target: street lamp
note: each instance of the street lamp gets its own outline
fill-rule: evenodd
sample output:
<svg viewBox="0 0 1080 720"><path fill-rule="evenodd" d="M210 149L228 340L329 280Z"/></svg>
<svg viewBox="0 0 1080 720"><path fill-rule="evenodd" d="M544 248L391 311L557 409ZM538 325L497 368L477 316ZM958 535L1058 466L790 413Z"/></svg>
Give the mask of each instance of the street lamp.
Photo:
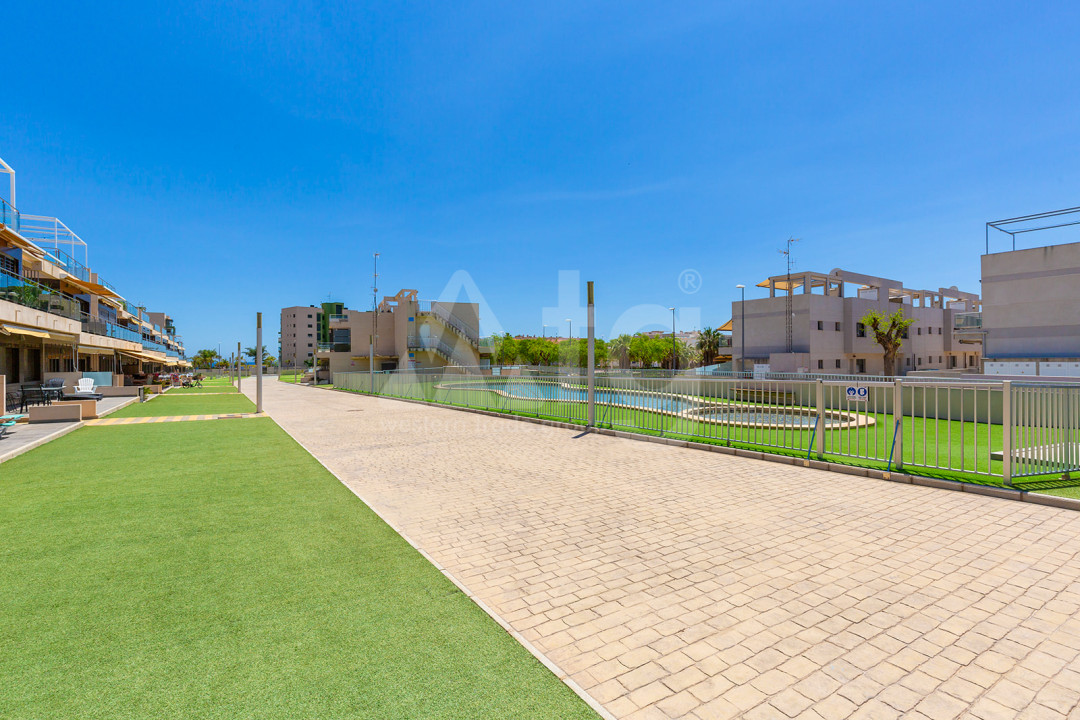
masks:
<svg viewBox="0 0 1080 720"><path fill-rule="evenodd" d="M672 328L673 350L673 357L672 362L673 376L677 369L677 345L675 323L675 307L670 307L669 309L672 313Z"/></svg>
<svg viewBox="0 0 1080 720"><path fill-rule="evenodd" d="M565 320L568 324L568 353L567 357L569 366L571 362L572 350L572 322L571 318L566 318Z"/></svg>
<svg viewBox="0 0 1080 720"><path fill-rule="evenodd" d="M548 327L546 324L542 326L542 336L545 340L546 338L546 328Z"/></svg>
<svg viewBox="0 0 1080 720"><path fill-rule="evenodd" d="M740 289L741 295L740 309L741 313L740 328L741 339L740 342L740 371L745 371L745 285L738 284L736 289Z"/></svg>

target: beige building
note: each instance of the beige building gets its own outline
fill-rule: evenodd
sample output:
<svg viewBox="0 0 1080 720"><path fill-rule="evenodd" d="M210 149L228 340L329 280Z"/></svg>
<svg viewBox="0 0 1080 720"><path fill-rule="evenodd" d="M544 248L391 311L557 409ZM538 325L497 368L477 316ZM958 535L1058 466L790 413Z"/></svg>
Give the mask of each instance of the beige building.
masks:
<svg viewBox="0 0 1080 720"><path fill-rule="evenodd" d="M887 314L902 306L905 316L915 320L897 358L897 373L979 367L980 338L954 332L955 315L979 311L979 295L945 287L935 291L906 289L900 281L836 269L828 274L805 272L790 275L773 276L757 285L769 290L769 297L732 303L732 342L735 369L765 364L771 372L809 372L882 375L884 371L883 351L859 320L872 308ZM790 297L790 348L788 344L788 293Z"/></svg>
<svg viewBox="0 0 1080 720"><path fill-rule="evenodd" d="M333 372L368 371L370 349L374 337L375 370L443 367L448 366L471 367L489 365L492 353L491 344L480 337L479 306L475 303L425 301L417 299L417 291L405 289L394 296L385 296L376 311L357 311L341 307L340 312L328 315L328 338L316 344L320 367Z"/></svg>
<svg viewBox="0 0 1080 720"><path fill-rule="evenodd" d="M281 309L279 361L281 367L299 367L314 356L318 345L318 331L320 319L322 313L320 307L313 306L295 306Z"/></svg>
<svg viewBox="0 0 1080 720"><path fill-rule="evenodd" d="M168 314L151 312L126 300L115 287L85 264L86 243L56 217L30 215L19 211L4 199L0 199L0 384L0 389L62 377L71 384L84 377L92 377L99 386L141 383L154 372L190 367L181 338ZM83 263L72 256L77 253L84 257Z"/></svg>
<svg viewBox="0 0 1080 720"><path fill-rule="evenodd" d="M987 360L1012 361L1080 361L1080 242L983 255L981 261L983 304L981 318L972 318L972 326L980 325L985 336L985 355Z"/></svg>

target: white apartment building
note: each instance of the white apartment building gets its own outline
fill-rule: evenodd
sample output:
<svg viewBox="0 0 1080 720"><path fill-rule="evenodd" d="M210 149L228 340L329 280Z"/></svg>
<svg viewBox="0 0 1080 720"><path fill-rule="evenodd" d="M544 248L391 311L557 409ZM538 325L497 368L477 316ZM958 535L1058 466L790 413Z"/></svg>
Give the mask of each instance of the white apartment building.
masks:
<svg viewBox="0 0 1080 720"><path fill-rule="evenodd" d="M956 287L933 290L912 290L896 280L835 269L829 273L801 272L771 277L757 285L769 290L769 297L732 302L732 342L735 369L749 369L754 365L768 365L771 372L809 372L880 375L884 373L884 353L860 319L873 308L887 314L903 307L905 317L915 319L897 357L896 373L904 374L915 371L978 368L981 351L981 337L954 332L956 315L980 310L979 294L960 291ZM790 311L790 348L787 336Z"/></svg>

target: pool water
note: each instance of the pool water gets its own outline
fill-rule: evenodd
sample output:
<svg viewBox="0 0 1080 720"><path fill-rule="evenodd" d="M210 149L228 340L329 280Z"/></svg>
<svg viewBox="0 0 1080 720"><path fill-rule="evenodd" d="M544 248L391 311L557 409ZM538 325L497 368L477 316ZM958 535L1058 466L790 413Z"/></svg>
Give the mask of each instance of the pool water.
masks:
<svg viewBox="0 0 1080 720"><path fill-rule="evenodd" d="M809 428L815 424L816 416L811 412L806 414L795 407L788 411L775 408L756 410L743 405L714 405L682 395L666 393L628 391L597 388L595 392L595 403L605 405L615 405L678 414L687 414L704 421L721 423L775 426L801 426ZM587 390L557 383L511 382L490 384L473 382L443 384L445 389L499 392L516 399L573 402L587 402ZM836 426L850 422L851 418L841 415L825 417L825 426Z"/></svg>

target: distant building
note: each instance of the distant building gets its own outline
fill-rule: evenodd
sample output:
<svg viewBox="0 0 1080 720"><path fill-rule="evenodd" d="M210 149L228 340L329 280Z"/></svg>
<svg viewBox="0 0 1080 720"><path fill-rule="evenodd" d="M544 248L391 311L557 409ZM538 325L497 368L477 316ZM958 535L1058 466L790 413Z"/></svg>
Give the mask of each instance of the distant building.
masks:
<svg viewBox="0 0 1080 720"><path fill-rule="evenodd" d="M290 307L281 309L280 357L279 362L282 367L298 367L314 356L317 348L319 328L322 312L319 307L311 305Z"/></svg>
<svg viewBox="0 0 1080 720"><path fill-rule="evenodd" d="M876 309L887 314L902 306L906 317L916 319L898 355L896 372L902 375L912 371L978 368L981 350L981 337L954 331L956 315L980 310L979 294L963 292L954 287L934 291L905 288L900 281L836 269L829 273L803 272L785 275L771 277L757 285L770 291L768 298L732 302L732 342L735 367L749 369L756 364L768 365L771 372L811 372L880 375L884 373L884 354L870 330L859 321L869 310ZM791 341L788 347L788 293L791 297ZM745 349L742 344L745 318Z"/></svg>
<svg viewBox="0 0 1080 720"><path fill-rule="evenodd" d="M474 367L490 364L492 349L490 342L480 337L479 304L469 303L418 300L416 290L404 289L394 296L385 296L376 310L358 311L349 309L338 303L326 303L322 309L312 308L299 314L316 316L297 319L298 331L305 331L303 338L297 333L297 344L311 344L321 367L331 372L368 371L371 364L369 358L374 338L374 370L455 366ZM283 324L283 354L286 335ZM307 332L315 329L314 340Z"/></svg>

